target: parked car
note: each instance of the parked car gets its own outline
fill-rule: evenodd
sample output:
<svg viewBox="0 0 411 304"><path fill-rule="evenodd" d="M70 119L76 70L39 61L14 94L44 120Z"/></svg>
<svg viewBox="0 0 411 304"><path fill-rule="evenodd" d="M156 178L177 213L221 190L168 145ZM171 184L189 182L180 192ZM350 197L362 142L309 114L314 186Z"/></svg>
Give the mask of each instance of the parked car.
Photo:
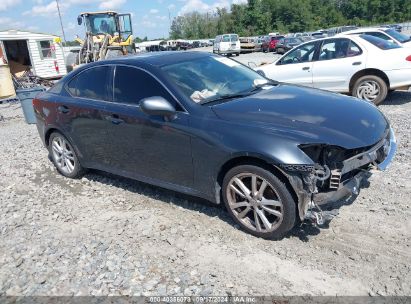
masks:
<svg viewBox="0 0 411 304"><path fill-rule="evenodd" d="M320 31L316 31L318 32L312 32L311 35L312 39L319 39L323 38L327 36L324 32Z"/></svg>
<svg viewBox="0 0 411 304"><path fill-rule="evenodd" d="M260 36L262 37L255 37L255 47L254 51L256 52L260 52L262 51L262 47L264 40L264 36Z"/></svg>
<svg viewBox="0 0 411 304"><path fill-rule="evenodd" d="M177 41L176 44L176 49L179 50L187 50L192 48L191 46L188 42L182 41Z"/></svg>
<svg viewBox="0 0 411 304"><path fill-rule="evenodd" d="M379 27L384 28L391 28L399 32L402 32L402 26L397 24L393 24L391 25L383 25Z"/></svg>
<svg viewBox="0 0 411 304"><path fill-rule="evenodd" d="M303 44L290 51L273 63L256 68L259 72L268 78L342 93L348 93L356 97L379 104L384 100L389 90L408 89L411 85L411 51L388 41L370 35L346 35L344 36L314 40Z"/></svg>
<svg viewBox="0 0 411 304"><path fill-rule="evenodd" d="M256 48L255 38L253 37L240 37L239 39L240 41L241 53L247 53L254 52Z"/></svg>
<svg viewBox="0 0 411 304"><path fill-rule="evenodd" d="M327 31L328 36L334 36L338 34L339 34L352 30L358 29L358 27L356 26L342 26L338 27L332 28Z"/></svg>
<svg viewBox="0 0 411 304"><path fill-rule="evenodd" d="M395 29L389 28L359 28L359 29L346 32L344 34L350 35L354 35L365 34L377 37L397 44L404 47L409 48L411 48L411 37L408 36L402 33L397 32Z"/></svg>
<svg viewBox="0 0 411 304"><path fill-rule="evenodd" d="M193 41L191 44L192 48L200 48L201 46L201 45L200 41Z"/></svg>
<svg viewBox="0 0 411 304"><path fill-rule="evenodd" d="M229 56L235 54L233 55L239 56L241 51L241 48L239 38L237 34L226 34L222 35L218 35L215 39L215 41L213 47L213 53L218 54L223 54Z"/></svg>
<svg viewBox="0 0 411 304"><path fill-rule="evenodd" d="M281 35L277 35L275 36L266 36L262 44L262 51L265 52L274 52L277 42L285 36Z"/></svg>
<svg viewBox="0 0 411 304"><path fill-rule="evenodd" d="M357 191L368 170L374 167L384 170L391 161L396 150L395 137L385 116L373 104L344 96L317 90L272 82L236 61L204 52L161 52L161 53L118 58L93 63L79 67L48 91L37 96L33 102L39 133L57 170L65 177L78 178L89 168L105 171L224 204L236 223L247 232L262 237L281 237L299 221L307 217L321 218L322 213L314 208L314 204L319 204L339 199Z"/></svg>
<svg viewBox="0 0 411 304"><path fill-rule="evenodd" d="M279 54L283 54L295 47L299 45L304 42L300 39L298 38L281 38L276 45L275 50L275 52Z"/></svg>

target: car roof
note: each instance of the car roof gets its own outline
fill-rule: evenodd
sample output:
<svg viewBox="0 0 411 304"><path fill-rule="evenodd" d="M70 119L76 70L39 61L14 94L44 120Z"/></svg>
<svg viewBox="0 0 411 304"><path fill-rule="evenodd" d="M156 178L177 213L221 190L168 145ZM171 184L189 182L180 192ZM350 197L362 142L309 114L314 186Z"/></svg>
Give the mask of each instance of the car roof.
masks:
<svg viewBox="0 0 411 304"><path fill-rule="evenodd" d="M348 34L361 33L365 31L385 31L386 29L387 28L375 27L368 27L366 28L360 28L344 32L344 34Z"/></svg>
<svg viewBox="0 0 411 304"><path fill-rule="evenodd" d="M123 56L106 60L99 61L89 64L91 65L118 64L137 65L135 66L146 65L150 65L159 67L170 64L189 60L202 58L214 56L213 54L204 52L186 51L175 52L171 51L163 51L161 52L156 52L142 53L134 55L128 56Z"/></svg>

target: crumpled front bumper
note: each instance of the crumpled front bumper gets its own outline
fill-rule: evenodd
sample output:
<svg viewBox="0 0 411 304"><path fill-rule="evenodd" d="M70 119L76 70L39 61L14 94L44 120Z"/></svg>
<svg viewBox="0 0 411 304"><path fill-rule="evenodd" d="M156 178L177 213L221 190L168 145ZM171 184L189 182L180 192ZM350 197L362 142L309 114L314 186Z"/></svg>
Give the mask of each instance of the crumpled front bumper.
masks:
<svg viewBox="0 0 411 304"><path fill-rule="evenodd" d="M362 181L368 178L371 174L371 172L367 170L361 170L361 171L349 179L340 183L338 190L322 193L314 194L313 201L318 205L335 202L341 200L350 196L358 194ZM392 162L397 149L397 145L395 135L391 128L389 131L389 140L385 141L368 151L367 151L356 157L356 159L368 159L368 163L373 164L376 169L382 171L386 170ZM376 160L376 151L381 148L383 148L385 153L385 157L379 164ZM347 167L350 167L355 160L350 161L352 162L347 162ZM357 165L360 166L361 162L358 162ZM345 172L347 172L347 168Z"/></svg>

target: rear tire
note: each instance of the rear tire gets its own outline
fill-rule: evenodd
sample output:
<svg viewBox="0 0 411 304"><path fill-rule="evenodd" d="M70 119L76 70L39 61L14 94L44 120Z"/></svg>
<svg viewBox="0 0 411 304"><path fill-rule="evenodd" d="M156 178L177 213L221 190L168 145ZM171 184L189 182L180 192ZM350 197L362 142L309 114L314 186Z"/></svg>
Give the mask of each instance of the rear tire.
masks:
<svg viewBox="0 0 411 304"><path fill-rule="evenodd" d="M277 239L283 237L287 232L293 228L296 222L296 204L285 184L269 171L260 167L252 165L240 165L229 170L225 176L223 182L222 192L225 205L229 213L236 223L244 230L254 236L271 239Z"/></svg>
<svg viewBox="0 0 411 304"><path fill-rule="evenodd" d="M49 145L48 149L52 161L59 173L66 177L71 178L78 178L82 176L85 171L81 165L79 161L76 153L72 145L65 136L58 132L53 132L50 136L49 141Z"/></svg>
<svg viewBox="0 0 411 304"><path fill-rule="evenodd" d="M373 75L367 75L359 78L355 83L351 92L352 96L365 100L372 102L376 105L378 105L385 100L388 92L388 87L384 80L377 76Z"/></svg>

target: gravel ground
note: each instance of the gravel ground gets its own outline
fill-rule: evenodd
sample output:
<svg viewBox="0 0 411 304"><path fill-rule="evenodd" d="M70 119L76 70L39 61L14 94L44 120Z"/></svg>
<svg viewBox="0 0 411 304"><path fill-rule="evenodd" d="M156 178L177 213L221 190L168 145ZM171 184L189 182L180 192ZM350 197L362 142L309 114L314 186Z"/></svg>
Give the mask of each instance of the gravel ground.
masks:
<svg viewBox="0 0 411 304"><path fill-rule="evenodd" d="M411 131L411 92L394 92L380 108L391 120L399 141L398 155L388 172L377 172L371 177L369 187L362 190L356 199L338 203L340 213L325 230L306 225L296 228L281 241L270 241L256 238L241 231L234 224L223 209L196 198L188 197L131 180L93 171L80 180L65 179L58 174L48 159L34 125L25 125L19 104L6 104L0 105L0 208L0 295L228 295L411 295L410 207L411 187Z"/></svg>
<svg viewBox="0 0 411 304"><path fill-rule="evenodd" d="M273 62L281 56L272 52L262 53L264 52L256 52L254 53L250 53L240 54L240 56L233 56L229 57L240 62L246 65L248 65L248 63L254 63L258 66L262 64L263 63L271 63ZM193 49L193 51L210 52L212 52L212 47L203 47L205 48L201 48Z"/></svg>

